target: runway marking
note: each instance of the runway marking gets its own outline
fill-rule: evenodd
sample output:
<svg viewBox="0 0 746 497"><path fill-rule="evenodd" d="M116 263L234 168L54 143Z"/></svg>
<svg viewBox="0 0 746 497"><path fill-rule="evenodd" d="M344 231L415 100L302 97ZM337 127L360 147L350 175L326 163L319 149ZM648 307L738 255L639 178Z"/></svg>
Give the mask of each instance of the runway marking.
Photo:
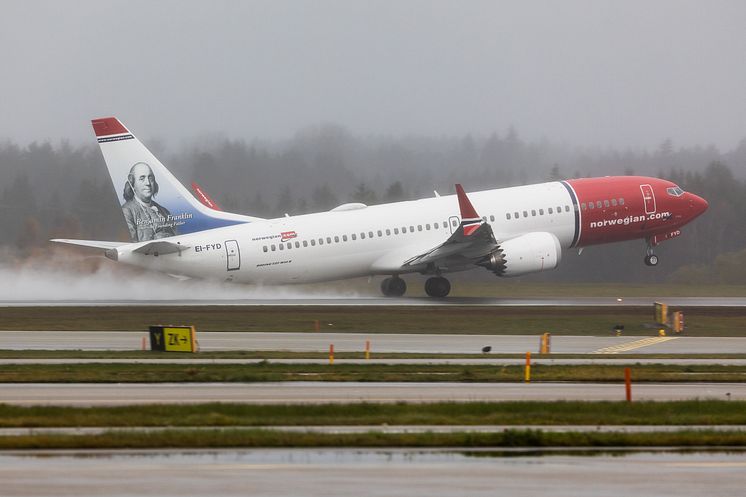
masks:
<svg viewBox="0 0 746 497"><path fill-rule="evenodd" d="M607 347L599 349L593 352L595 354L617 354L621 352L625 352L661 343L671 340L677 339L679 337L652 337L621 344Z"/></svg>

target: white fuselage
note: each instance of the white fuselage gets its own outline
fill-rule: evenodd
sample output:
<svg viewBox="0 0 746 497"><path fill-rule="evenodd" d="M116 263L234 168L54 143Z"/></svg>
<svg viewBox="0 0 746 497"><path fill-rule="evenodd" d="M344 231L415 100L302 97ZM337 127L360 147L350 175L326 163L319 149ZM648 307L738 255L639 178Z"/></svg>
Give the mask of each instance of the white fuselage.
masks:
<svg viewBox="0 0 746 497"><path fill-rule="evenodd" d="M120 249L118 259L123 262L167 273L193 277L218 279L246 283L266 283L273 284L314 282L381 274L397 274L422 270L416 266L405 272L400 268L406 260L429 250L444 242L460 224L459 206L455 195L439 197L338 211L333 211L253 222L168 238L189 248L178 253L157 256L132 253L140 244L131 244ZM491 225L496 239L505 240L528 232L548 232L555 235L564 250L572 244L576 228L576 214L570 194L561 182L539 184L469 193L469 197L476 209ZM506 214L527 211L529 215L508 219ZM476 266L447 268L455 272Z"/></svg>

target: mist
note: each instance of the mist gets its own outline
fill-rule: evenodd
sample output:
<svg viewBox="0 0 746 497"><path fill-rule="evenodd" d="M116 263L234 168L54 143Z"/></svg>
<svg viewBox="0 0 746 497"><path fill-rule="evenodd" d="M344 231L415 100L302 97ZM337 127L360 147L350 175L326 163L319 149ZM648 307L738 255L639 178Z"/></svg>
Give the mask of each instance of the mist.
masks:
<svg viewBox="0 0 746 497"><path fill-rule="evenodd" d="M650 150L669 137L678 146L710 145L731 150L746 136L746 67L741 63L746 49L746 3L738 1L638 0L623 2L607 0L453 2L428 0L386 1L319 0L315 1L131 1L124 9L102 1L9 0L0 7L0 42L6 48L2 62L0 136L22 144L70 139L75 145L91 141L90 118L116 114L143 139L159 139L173 146L208 133L232 139L284 139L300 129L321 123L337 123L358 136L455 136L500 134L512 126L528 141L550 140L570 146Z"/></svg>

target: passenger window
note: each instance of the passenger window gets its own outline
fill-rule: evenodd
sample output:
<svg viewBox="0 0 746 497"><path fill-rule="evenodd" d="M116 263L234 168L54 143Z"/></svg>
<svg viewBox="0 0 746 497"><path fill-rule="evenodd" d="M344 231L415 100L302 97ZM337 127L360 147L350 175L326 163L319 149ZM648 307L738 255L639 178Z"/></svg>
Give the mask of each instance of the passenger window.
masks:
<svg viewBox="0 0 746 497"><path fill-rule="evenodd" d="M295 248L300 248L300 242L296 241L295 244Z"/></svg>
<svg viewBox="0 0 746 497"><path fill-rule="evenodd" d="M605 200L603 201L604 203L604 207L606 208L610 207L610 205L609 200Z"/></svg>
<svg viewBox="0 0 746 497"><path fill-rule="evenodd" d="M561 206L558 206L556 210L558 214L562 212L562 210Z"/></svg>
<svg viewBox="0 0 746 497"><path fill-rule="evenodd" d="M418 231L422 231L423 228L422 225L418 225L417 228Z"/></svg>
<svg viewBox="0 0 746 497"><path fill-rule="evenodd" d="M528 212L524 210L523 212L523 216L526 217L528 217Z"/></svg>
<svg viewBox="0 0 746 497"><path fill-rule="evenodd" d="M280 251L284 250L284 246L283 244L279 244L279 250L282 250Z"/></svg>
<svg viewBox="0 0 746 497"><path fill-rule="evenodd" d="M482 217L483 222L487 222L487 217L485 216Z"/></svg>
<svg viewBox="0 0 746 497"><path fill-rule="evenodd" d="M442 228L447 228L448 226L447 222L445 220L442 225L444 227Z"/></svg>
<svg viewBox="0 0 746 497"><path fill-rule="evenodd" d="M303 247L306 248L308 247L308 242L304 240L302 243L303 243Z"/></svg>
<svg viewBox="0 0 746 497"><path fill-rule="evenodd" d="M271 246L271 251L276 251L276 247L273 243Z"/></svg>
<svg viewBox="0 0 746 497"><path fill-rule="evenodd" d="M357 235L356 234L352 234L351 237L353 241L357 239Z"/></svg>
<svg viewBox="0 0 746 497"><path fill-rule="evenodd" d="M548 208L548 214L553 214L553 208L549 207L551 208Z"/></svg>
<svg viewBox="0 0 746 497"><path fill-rule="evenodd" d="M381 237L383 236L383 234L381 230L378 230L377 233L378 236Z"/></svg>
<svg viewBox="0 0 746 497"><path fill-rule="evenodd" d="M565 207L565 211L568 212L570 212L570 209L569 205L566 205Z"/></svg>
<svg viewBox="0 0 746 497"><path fill-rule="evenodd" d="M390 229L386 229L386 235L389 236L391 235L391 231Z"/></svg>
<svg viewBox="0 0 746 497"><path fill-rule="evenodd" d="M324 242L323 238L320 238L318 239L319 245L323 245L324 243Z"/></svg>
<svg viewBox="0 0 746 497"><path fill-rule="evenodd" d="M544 211L543 209L539 209L539 215L544 215Z"/></svg>
<svg viewBox="0 0 746 497"><path fill-rule="evenodd" d="M511 215L510 213L506 213L506 219L509 220L511 219Z"/></svg>
<svg viewBox="0 0 746 497"><path fill-rule="evenodd" d="M311 246L315 246L316 244L316 243L315 239L313 239L310 241L311 245Z"/></svg>
<svg viewBox="0 0 746 497"><path fill-rule="evenodd" d="M519 212L516 212L515 211L514 216L517 220L520 216L519 217Z"/></svg>
<svg viewBox="0 0 746 497"><path fill-rule="evenodd" d="M596 202L596 207L600 209L601 207L602 209L602 203L600 200Z"/></svg>
<svg viewBox="0 0 746 497"><path fill-rule="evenodd" d="M292 248L292 244L293 243L289 242L287 244L287 249L291 249Z"/></svg>
<svg viewBox="0 0 746 497"><path fill-rule="evenodd" d="M494 215L490 215L490 221L493 222L495 221L495 217Z"/></svg>
<svg viewBox="0 0 746 497"><path fill-rule="evenodd" d="M265 246L263 246L263 252L268 252L268 248L265 244Z"/></svg>
<svg viewBox="0 0 746 497"><path fill-rule="evenodd" d="M434 229L437 229L435 230L439 229L439 223L437 222L433 224Z"/></svg>
<svg viewBox="0 0 746 497"><path fill-rule="evenodd" d="M595 209L594 208L594 204L593 202L589 202L588 204L588 208L591 210Z"/></svg>
<svg viewBox="0 0 746 497"><path fill-rule="evenodd" d="M327 244L331 244L332 242L332 241L331 237L327 237L326 240Z"/></svg>
<svg viewBox="0 0 746 497"><path fill-rule="evenodd" d="M415 230L413 225L411 225L410 228L410 232L412 232L412 234Z"/></svg>
<svg viewBox="0 0 746 497"><path fill-rule="evenodd" d="M367 238L366 237L365 233L363 232L360 233L360 238L363 239Z"/></svg>
<svg viewBox="0 0 746 497"><path fill-rule="evenodd" d="M611 199L611 205L615 207L617 206L617 200L615 199Z"/></svg>
<svg viewBox="0 0 746 497"><path fill-rule="evenodd" d="M452 221L452 226L455 227L459 226L458 225L457 221L455 220Z"/></svg>
<svg viewBox="0 0 746 497"><path fill-rule="evenodd" d="M532 210L532 212L531 210L532 216L536 216L537 215L536 210Z"/></svg>
<svg viewBox="0 0 746 497"><path fill-rule="evenodd" d="M581 209L583 210L587 210L587 206L586 203L583 202L581 205Z"/></svg>
<svg viewBox="0 0 746 497"><path fill-rule="evenodd" d="M399 230L398 228L394 228L394 234L397 235L399 234Z"/></svg>
<svg viewBox="0 0 746 497"><path fill-rule="evenodd" d="M430 230L431 228L429 223L425 225L426 230Z"/></svg>
<svg viewBox="0 0 746 497"><path fill-rule="evenodd" d="M625 203L625 202L624 198L620 198L619 201L619 205L624 205Z"/></svg>
<svg viewBox="0 0 746 497"><path fill-rule="evenodd" d="M342 238L343 242L347 242L348 240L348 239L347 235L343 235Z"/></svg>
<svg viewBox="0 0 746 497"><path fill-rule="evenodd" d="M373 238L374 235L372 231L369 231L368 234L370 238Z"/></svg>
<svg viewBox="0 0 746 497"><path fill-rule="evenodd" d="M339 240L339 236L335 236L334 239L335 243L339 243L340 239Z"/></svg>

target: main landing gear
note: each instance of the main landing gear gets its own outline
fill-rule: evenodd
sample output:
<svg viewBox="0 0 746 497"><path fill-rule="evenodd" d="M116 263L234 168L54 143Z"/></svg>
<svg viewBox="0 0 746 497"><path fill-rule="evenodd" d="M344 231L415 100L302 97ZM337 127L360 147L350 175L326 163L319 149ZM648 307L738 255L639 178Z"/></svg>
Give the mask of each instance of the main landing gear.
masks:
<svg viewBox="0 0 746 497"><path fill-rule="evenodd" d="M441 298L445 297L449 294L451 287L450 282L446 278L439 276L435 277L432 277L426 280L425 285L425 291L429 297Z"/></svg>
<svg viewBox="0 0 746 497"><path fill-rule="evenodd" d="M425 283L425 291L428 296L436 298L444 298L450 293L451 287L450 282L445 278L441 276L437 276L428 278ZM389 297L400 297L404 295L407 289L406 282L398 276L392 276L384 279L381 283L381 291L384 296Z"/></svg>
<svg viewBox="0 0 746 497"><path fill-rule="evenodd" d="M645 265L650 266L657 266L659 262L658 256L654 254L652 245L648 241L645 260L644 258Z"/></svg>
<svg viewBox="0 0 746 497"><path fill-rule="evenodd" d="M385 297L399 297L403 296L406 291L406 282L397 276L394 276L389 278L385 278L381 283L381 291Z"/></svg>

